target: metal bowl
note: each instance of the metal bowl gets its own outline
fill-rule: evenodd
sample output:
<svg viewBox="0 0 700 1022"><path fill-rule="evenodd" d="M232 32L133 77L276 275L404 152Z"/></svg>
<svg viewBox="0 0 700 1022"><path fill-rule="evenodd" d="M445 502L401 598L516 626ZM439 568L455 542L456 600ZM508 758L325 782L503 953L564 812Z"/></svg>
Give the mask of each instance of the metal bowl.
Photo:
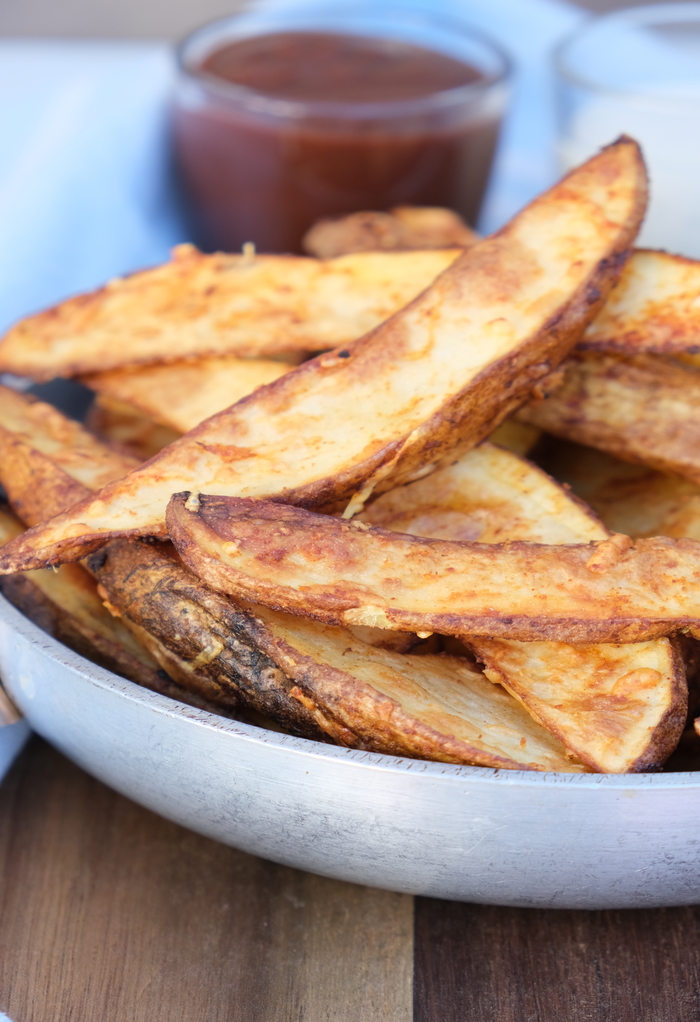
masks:
<svg viewBox="0 0 700 1022"><path fill-rule="evenodd" d="M328 876L398 891L473 902L532 907L617 908L678 905L700 902L700 773L619 776L548 774L453 766L337 748L230 721L152 693L93 664L51 639L0 597L0 671L9 692L34 729L84 769L128 797L193 830L256 855Z"/></svg>

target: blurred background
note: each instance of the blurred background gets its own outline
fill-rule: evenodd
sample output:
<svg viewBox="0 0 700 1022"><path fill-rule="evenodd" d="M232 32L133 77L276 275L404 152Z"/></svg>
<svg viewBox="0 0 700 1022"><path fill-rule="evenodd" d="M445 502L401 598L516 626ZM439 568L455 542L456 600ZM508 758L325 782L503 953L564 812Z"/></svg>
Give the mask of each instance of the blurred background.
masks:
<svg viewBox="0 0 700 1022"><path fill-rule="evenodd" d="M235 12L242 4L233 0L131 0L3 0L0 4L0 36L19 36L107 37L126 38L178 38L196 26L218 17ZM606 11L638 4L644 0L579 0L579 5L593 11Z"/></svg>

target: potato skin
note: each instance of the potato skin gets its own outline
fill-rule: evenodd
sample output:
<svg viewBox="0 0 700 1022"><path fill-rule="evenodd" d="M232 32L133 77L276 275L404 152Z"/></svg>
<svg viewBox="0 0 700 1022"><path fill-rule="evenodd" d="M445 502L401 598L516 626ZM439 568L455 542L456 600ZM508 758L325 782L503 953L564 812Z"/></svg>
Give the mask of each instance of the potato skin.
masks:
<svg viewBox="0 0 700 1022"><path fill-rule="evenodd" d="M231 706L239 701L298 735L324 741L326 737L311 712L288 692L295 685L275 663L256 647L254 620L230 601L209 589L180 564L169 545L120 540L110 544L91 556L88 565L122 616L144 629L180 661L181 672L176 679L214 703Z"/></svg>

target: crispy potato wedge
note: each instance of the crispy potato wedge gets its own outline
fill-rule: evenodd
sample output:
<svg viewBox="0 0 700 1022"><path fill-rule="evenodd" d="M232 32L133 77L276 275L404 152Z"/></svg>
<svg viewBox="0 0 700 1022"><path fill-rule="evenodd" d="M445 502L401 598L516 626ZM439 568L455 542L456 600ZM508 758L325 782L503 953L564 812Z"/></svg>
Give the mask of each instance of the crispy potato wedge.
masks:
<svg viewBox="0 0 700 1022"><path fill-rule="evenodd" d="M302 241L302 246L309 255L324 259L328 259L350 253L381 250L388 251L458 247L466 248L478 241L479 237L453 210L439 207L422 207L400 206L388 212L373 211L353 213L342 217L322 219L312 226Z"/></svg>
<svg viewBox="0 0 700 1022"><path fill-rule="evenodd" d="M700 262L661 251L636 250L630 258L617 285L599 314L586 330L580 343L581 348L602 351L617 351L623 354L659 353L666 354L684 353L697 356L700 352Z"/></svg>
<svg viewBox="0 0 700 1022"><path fill-rule="evenodd" d="M460 637L484 664L488 678L503 685L542 724L593 770L604 772L634 772L659 767L676 747L686 719L688 697L683 660L676 645L665 639L629 644L572 645L561 642L525 642L464 636ZM429 538L472 539L492 543L510 539L563 544L605 539L609 534L591 512L534 465L491 444L481 444L450 467L377 499L359 518L371 524Z"/></svg>
<svg viewBox="0 0 700 1022"><path fill-rule="evenodd" d="M5 597L42 629L88 659L154 690L171 694L172 685L159 672L158 665L135 640L127 628L107 611L97 593L96 583L80 565L63 565L55 572L40 570L5 577L0 580L0 590ZM22 522L0 505L0 545L25 531Z"/></svg>
<svg viewBox="0 0 700 1022"><path fill-rule="evenodd" d="M682 656L671 640L665 639L622 645L605 644L577 646L561 642L508 642L481 638L478 653L487 662L486 675L491 681L503 683L511 694L520 698L534 718L552 734L562 739L579 759L595 770L608 773L640 772L658 769L676 747L685 724L687 705L687 690Z"/></svg>
<svg viewBox="0 0 700 1022"><path fill-rule="evenodd" d="M354 498L351 510L358 510L374 488L378 493L427 470L460 443L466 449L480 441L548 375L604 300L638 226L646 203L646 176L637 144L624 139L597 155L527 207L498 233L467 250L418 299L352 347L311 360L205 422L124 479L10 545L0 557L0 570L7 572L77 559L115 535L164 535L165 507L172 492L195 488L203 492L277 498L305 506L328 506Z"/></svg>
<svg viewBox="0 0 700 1022"><path fill-rule="evenodd" d="M569 486L574 493L590 505L609 529L635 537L662 535L678 538L684 537L700 541L700 487L684 477L660 472L641 465L626 462L599 450L552 437L548 441L543 467L558 479Z"/></svg>
<svg viewBox="0 0 700 1022"><path fill-rule="evenodd" d="M180 437L181 433L156 422L131 405L113 400L98 393L88 412L85 422L86 428L99 440L111 449L128 455L142 462L156 455L165 447Z"/></svg>
<svg viewBox="0 0 700 1022"><path fill-rule="evenodd" d="M343 745L399 755L513 768L580 772L583 768L502 689L494 687L462 659L442 656L414 657L370 646L341 628L334 628L256 607L242 607L209 590L175 561L168 567L160 551L139 542L116 542L95 553L89 561L116 602L182 659L184 664L205 666L222 690L235 692L244 703L296 733L312 737L326 736Z"/></svg>
<svg viewBox="0 0 700 1022"><path fill-rule="evenodd" d="M0 387L0 458L2 481L10 504L25 524L34 525L74 504L93 489L98 489L107 482L125 475L139 462L107 449L76 422L67 418L50 405L5 387Z"/></svg>
<svg viewBox="0 0 700 1022"><path fill-rule="evenodd" d="M652 355L625 356L613 354L577 353L566 361L564 383L543 400L530 403L516 413L520 420L567 439L599 448L626 460L637 462L668 472L675 472L700 484L700 421L697 410L700 405L700 372Z"/></svg>
<svg viewBox="0 0 700 1022"><path fill-rule="evenodd" d="M133 368L93 374L83 377L83 382L97 392L102 398L128 405L147 417L179 434L186 433L205 419L233 404L259 387L278 378L291 369L289 365L269 360L245 360L230 356L221 356L190 361L186 360L169 364Z"/></svg>
<svg viewBox="0 0 700 1022"><path fill-rule="evenodd" d="M32 447L51 458L54 463L63 468L70 476L90 489L99 489L111 481L119 478L138 465L137 459L122 456L106 448L77 422L63 415L52 406L31 396L0 386L0 429L25 441Z"/></svg>
<svg viewBox="0 0 700 1022"><path fill-rule="evenodd" d="M252 358L295 352L317 351L348 343L374 328L413 299L461 254L461 249L397 253L360 253L325 262L305 257L265 255L202 254L189 244L174 249L172 262L110 283L96 292L80 296L16 324L0 343L0 372L11 372L41 381L58 376L75 376L133 365L176 361L184 358L230 354Z"/></svg>
<svg viewBox="0 0 700 1022"><path fill-rule="evenodd" d="M700 545L693 540L641 539L635 543L621 534L587 545L542 545L524 542L496 544L453 542L405 535L288 506L243 498L185 494L174 494L168 509L168 531L186 565L214 588L246 600L334 624L379 627L425 633L482 635L532 641L553 639L570 642L632 642L700 626Z"/></svg>
<svg viewBox="0 0 700 1022"><path fill-rule="evenodd" d="M553 544L584 543L607 538L608 532L588 509L573 498L542 471L511 452L485 442L464 455L452 465L437 471L425 478L382 495L357 516L357 520L389 530L431 538L469 542L490 543L519 540Z"/></svg>

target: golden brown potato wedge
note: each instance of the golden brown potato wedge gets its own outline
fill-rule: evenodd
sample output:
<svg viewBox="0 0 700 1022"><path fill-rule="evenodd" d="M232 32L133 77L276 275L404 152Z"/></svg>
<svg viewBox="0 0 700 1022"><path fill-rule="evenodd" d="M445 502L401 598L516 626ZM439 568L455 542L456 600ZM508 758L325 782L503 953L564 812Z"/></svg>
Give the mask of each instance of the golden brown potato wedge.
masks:
<svg viewBox="0 0 700 1022"><path fill-rule="evenodd" d="M632 772L657 768L675 748L687 717L687 691L683 661L676 646L667 639L628 644L573 645L561 642L529 642L461 636L463 641L486 666L486 676L504 686L542 724L593 770L604 772ZM512 453L483 443L450 467L377 499L360 517L364 522L429 538L472 539L490 543L508 540L566 543L605 539L609 534L591 512L540 470Z"/></svg>
<svg viewBox="0 0 700 1022"><path fill-rule="evenodd" d="M54 407L31 396L0 386L0 430L23 440L36 450L50 457L55 464L63 468L70 476L90 489L100 489L109 482L119 478L138 465L138 460L120 455L106 448L77 422L64 416Z"/></svg>
<svg viewBox="0 0 700 1022"><path fill-rule="evenodd" d="M355 345L308 362L203 423L141 468L14 543L0 557L0 570L6 572L77 559L115 535L165 535L165 507L172 492L195 488L203 492L277 498L304 506L336 505L353 498L351 509L358 510L374 488L378 493L427 470L460 443L465 449L478 443L550 373L603 302L637 230L646 203L646 176L637 144L624 139L601 152L523 210L500 232L465 251L419 298Z"/></svg>
<svg viewBox="0 0 700 1022"><path fill-rule="evenodd" d="M114 281L98 291L75 298L17 324L0 343L0 372L11 372L38 380L98 372L133 365L175 361L183 358L230 354L252 358L295 352L317 351L351 342L373 328L411 301L460 255L461 249L398 253L360 253L325 262L300 256L203 254L188 244L175 248L171 263Z"/></svg>
<svg viewBox="0 0 700 1022"><path fill-rule="evenodd" d="M453 210L439 207L422 207L400 206L388 212L369 211L353 213L342 217L322 219L312 226L303 239L302 246L309 255L323 259L327 259L350 253L381 250L392 251L468 247L480 239Z"/></svg>
<svg viewBox="0 0 700 1022"><path fill-rule="evenodd" d="M97 394L86 416L85 426L95 437L111 449L128 455L142 462L154 456L169 444L180 437L181 433L158 423L132 406Z"/></svg>
<svg viewBox="0 0 700 1022"><path fill-rule="evenodd" d="M160 669L158 663L135 638L126 626L107 611L98 593L95 581L82 566L71 564L62 566L54 572L38 570L0 578L0 592L26 616L46 632L86 658L147 688L203 708L212 709L212 705L176 684ZM21 533L24 527L16 517L0 506L0 545Z"/></svg>
<svg viewBox="0 0 700 1022"><path fill-rule="evenodd" d="M2 467L2 481L10 504L26 525L34 525L70 506L82 498L92 489L98 489L107 482L126 474L138 464L136 460L107 449L76 422L67 418L50 405L5 387L0 387L0 463Z"/></svg>
<svg viewBox="0 0 700 1022"><path fill-rule="evenodd" d="M427 633L482 635L532 641L553 639L570 642L633 642L700 626L700 543L661 538L633 540L620 535L585 545L542 545L524 542L489 544L423 539L278 504L241 498L185 494L174 494L168 509L168 530L185 564L211 586L240 598L334 624L361 625Z"/></svg>
<svg viewBox="0 0 700 1022"><path fill-rule="evenodd" d="M637 462L668 472L675 472L700 484L700 372L653 355L628 356L578 352L566 361L564 383L543 400L530 403L516 413L520 420L567 439L599 448L626 460Z"/></svg>
<svg viewBox="0 0 700 1022"><path fill-rule="evenodd" d="M686 721L687 693L683 660L672 640L664 639L623 645L605 644L577 646L561 642L522 642L482 639L478 643L479 654L487 662L486 675L491 681L503 683L511 694L520 699L535 719L552 734L560 738L584 762L594 770L608 773L639 772L659 769L677 745Z"/></svg>
<svg viewBox="0 0 700 1022"><path fill-rule="evenodd" d="M486 441L470 451L451 465L415 482L382 495L359 515L356 520L397 532L437 539L485 543L495 543L518 540L552 544L583 543L607 538L609 534L593 514L538 468L518 456Z"/></svg>
<svg viewBox="0 0 700 1022"><path fill-rule="evenodd" d="M278 378L291 369L289 365L269 360L245 360L230 356L221 356L91 374L83 378L83 382L97 392L102 398L125 404L147 417L179 434L185 433L212 415L230 406L259 387Z"/></svg>
<svg viewBox="0 0 700 1022"><path fill-rule="evenodd" d="M494 687L462 659L442 656L414 657L368 645L345 630L255 607L241 606L208 589L175 561L168 567L160 550L144 543L118 541L95 553L89 561L114 599L130 616L160 638L188 666L198 661L222 691L235 693L242 702L295 732L310 737L326 736L343 745L400 755L501 767L580 772L583 768L502 689Z"/></svg>
<svg viewBox="0 0 700 1022"><path fill-rule="evenodd" d="M561 481L570 486L572 491L594 509L608 529L635 537L662 535L700 540L700 487L684 477L660 472L641 465L626 462L599 450L550 436L542 463L544 468Z"/></svg>
<svg viewBox="0 0 700 1022"><path fill-rule="evenodd" d="M686 353L698 355L700 351L700 262L661 251L638 250L633 253L624 270L621 279L600 313L587 329L580 343L581 348L603 351L617 351L623 354L655 353L664 354Z"/></svg>

